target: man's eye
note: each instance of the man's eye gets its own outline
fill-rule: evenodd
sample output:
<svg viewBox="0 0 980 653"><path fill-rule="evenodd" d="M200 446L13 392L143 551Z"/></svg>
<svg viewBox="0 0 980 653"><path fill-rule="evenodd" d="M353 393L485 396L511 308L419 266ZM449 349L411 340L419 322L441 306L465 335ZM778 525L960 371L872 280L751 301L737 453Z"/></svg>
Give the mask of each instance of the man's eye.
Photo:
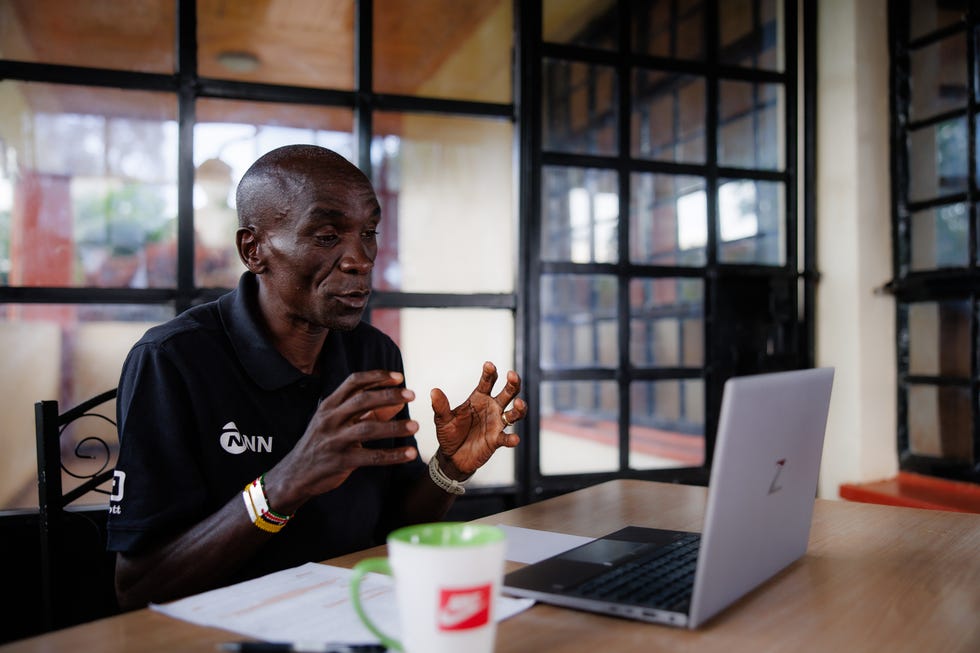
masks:
<svg viewBox="0 0 980 653"><path fill-rule="evenodd" d="M364 239L377 240L379 236L378 230L374 229L369 229L362 232L362 236Z"/></svg>
<svg viewBox="0 0 980 653"><path fill-rule="evenodd" d="M315 236L315 240L319 243L325 245L332 245L338 240L338 236L335 234L324 234Z"/></svg>

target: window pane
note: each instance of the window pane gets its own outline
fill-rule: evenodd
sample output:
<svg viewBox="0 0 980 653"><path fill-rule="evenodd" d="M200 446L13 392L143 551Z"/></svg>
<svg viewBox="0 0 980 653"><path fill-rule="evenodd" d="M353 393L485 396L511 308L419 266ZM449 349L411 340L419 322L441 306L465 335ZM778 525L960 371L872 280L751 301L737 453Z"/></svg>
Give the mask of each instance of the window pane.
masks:
<svg viewBox="0 0 980 653"><path fill-rule="evenodd" d="M908 305L908 318L909 374L916 375L957 377L968 380L971 372L970 307L969 301L958 301L913 303Z"/></svg>
<svg viewBox="0 0 980 653"><path fill-rule="evenodd" d="M506 371L514 368L514 314L507 310L477 309L378 309L371 312L371 323L392 337L402 350L407 386L416 392L416 399L410 406L411 415L421 426L416 436L425 461L438 450L429 393L436 386L445 392L452 408L461 404L475 388L481 376L483 362L488 360L494 363L498 371L498 381L492 394L498 393L505 382ZM476 485L512 484L514 480L513 449L499 449L488 463L475 474L472 483ZM521 422L512 430L520 434L526 433L526 423Z"/></svg>
<svg viewBox="0 0 980 653"><path fill-rule="evenodd" d="M719 51L719 59L721 63L780 71L784 69L784 30L783 3L779 0L727 0L718 3L720 44Z"/></svg>
<svg viewBox="0 0 980 653"><path fill-rule="evenodd" d="M175 96L166 94L6 81L0 83L0 104L6 109L0 117L0 139L7 145L0 166L0 221L9 241L0 246L0 269L6 284L20 286L162 287L175 285L177 121Z"/></svg>
<svg viewBox="0 0 980 653"><path fill-rule="evenodd" d="M939 196L966 191L968 174L967 161L967 124L963 117L909 132L909 201L925 200Z"/></svg>
<svg viewBox="0 0 980 653"><path fill-rule="evenodd" d="M785 111L783 86L778 84L767 84L736 81L720 81L719 86L719 114L718 159L720 165L759 169L782 169L784 165L784 115Z"/></svg>
<svg viewBox="0 0 980 653"><path fill-rule="evenodd" d="M540 394L540 468L543 475L552 475L614 471L619 469L619 437L618 433L619 395L616 383L611 381L563 381L542 383Z"/></svg>
<svg viewBox="0 0 980 653"><path fill-rule="evenodd" d="M925 270L948 267L965 266L969 265L969 215L965 204L960 203L917 212L911 214L911 269L916 270Z"/></svg>
<svg viewBox="0 0 980 653"><path fill-rule="evenodd" d="M718 195L719 222L718 227L718 257L720 262L780 265L785 264L785 190L782 183L744 180L720 180Z"/></svg>
<svg viewBox="0 0 980 653"><path fill-rule="evenodd" d="M544 85L542 107L542 149L586 154L611 155L618 152L617 102L618 94L618 79L613 67L546 59L544 63Z"/></svg>
<svg viewBox="0 0 980 653"><path fill-rule="evenodd" d="M617 312L617 282L615 277L608 275L542 275L541 283L541 367L548 369L602 366L616 368L618 359Z"/></svg>
<svg viewBox="0 0 980 653"><path fill-rule="evenodd" d="M965 107L968 100L966 58L966 41L965 34L957 34L909 53L911 75L909 112L911 120L921 120L942 112Z"/></svg>
<svg viewBox="0 0 980 653"><path fill-rule="evenodd" d="M513 292L517 261L517 228L513 184L513 124L506 120L414 114L378 114L375 118L375 137L372 144L373 180L383 213L380 250L373 277L376 288L414 292Z"/></svg>
<svg viewBox="0 0 980 653"><path fill-rule="evenodd" d="M5 461L5 473L0 476L0 509L37 507L36 450L34 439L34 402L48 399L58 400L64 409L117 386L123 361L129 349L149 327L173 316L173 309L169 306L0 304L0 349L5 353L0 360L0 433ZM64 434L65 451L74 451L73 443L83 437L111 432L102 419L83 420L80 426L87 430ZM67 464L76 473L90 469L83 460ZM73 487L79 482L64 473L61 478L66 489ZM102 456L102 448L85 448L87 454ZM114 420L113 404L108 404L106 415Z"/></svg>
<svg viewBox="0 0 980 653"><path fill-rule="evenodd" d="M174 46L176 41L175 14L176 3L171 0L144 0L140 2L65 2L61 0L4 0L0 5L0 58L32 62L117 69L145 72L172 73L175 68Z"/></svg>
<svg viewBox="0 0 980 653"><path fill-rule="evenodd" d="M618 233L619 211L618 176L615 171L575 168L544 167L542 174L542 217L541 256L543 260L556 261L615 263L618 259Z"/></svg>
<svg viewBox="0 0 980 653"><path fill-rule="evenodd" d="M629 467L637 470L701 466L704 462L704 382L698 379L694 380L639 382L631 383L631 410Z"/></svg>
<svg viewBox="0 0 980 653"><path fill-rule="evenodd" d="M202 99L197 106L197 121L194 132L195 180L194 196L195 216L195 283L202 287L235 287L244 268L237 253L235 238L238 222L234 201L236 188L243 174L259 156L277 147L295 143L311 143L331 148L351 160L353 148L353 117L350 109L210 99Z"/></svg>
<svg viewBox="0 0 980 653"><path fill-rule="evenodd" d="M631 349L630 362L637 367L700 367L704 362L703 281L699 279L643 279L630 281Z"/></svg>
<svg viewBox="0 0 980 653"><path fill-rule="evenodd" d="M632 173L631 178L630 233L629 244L631 261L635 263L700 266L706 264L707 222L707 211L704 179L699 177L637 173Z"/></svg>
<svg viewBox="0 0 980 653"><path fill-rule="evenodd" d="M246 81L322 88L353 89L353 54L354 0L292 0L285 6L279 6L279 10L250 3L198 1L198 68L201 76Z"/></svg>
<svg viewBox="0 0 980 653"><path fill-rule="evenodd" d="M565 0L542 0L542 37L545 42L565 43L594 48L615 49L618 45L615 37L618 33L617 21L616 0L591 0L587 2L569 2Z"/></svg>
<svg viewBox="0 0 980 653"><path fill-rule="evenodd" d="M909 18L910 38L914 39L955 23L962 20L968 8L969 0L915 0L909 3Z"/></svg>
<svg viewBox="0 0 980 653"><path fill-rule="evenodd" d="M408 3L401 0L374 0L374 85L377 92L493 102L510 102L512 94L512 57L513 25L511 0L414 0Z"/></svg>
<svg viewBox="0 0 980 653"><path fill-rule="evenodd" d="M633 79L633 96L631 150L634 157L688 163L703 163L705 159L705 102L706 84L704 78L654 71L636 70Z"/></svg>
<svg viewBox="0 0 980 653"><path fill-rule="evenodd" d="M908 385L908 426L910 451L914 454L964 462L973 461L972 433L972 419L969 390L964 387L920 385Z"/></svg>
<svg viewBox="0 0 980 653"><path fill-rule="evenodd" d="M702 59L704 55L704 10L701 2L675 2L671 0L633 0L630 5L631 9L632 47L634 52L656 56L685 59Z"/></svg>

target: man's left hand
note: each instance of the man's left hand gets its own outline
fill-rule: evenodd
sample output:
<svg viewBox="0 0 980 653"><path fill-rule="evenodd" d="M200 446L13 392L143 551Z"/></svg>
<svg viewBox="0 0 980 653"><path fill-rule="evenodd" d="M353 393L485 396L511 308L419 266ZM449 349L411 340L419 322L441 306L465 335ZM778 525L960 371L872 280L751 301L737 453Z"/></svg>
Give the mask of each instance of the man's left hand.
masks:
<svg viewBox="0 0 980 653"><path fill-rule="evenodd" d="M464 480L485 464L499 447L516 447L521 440L517 434L504 432L506 427L522 419L527 414L527 404L523 399L515 398L520 389L521 379L515 371L509 371L506 376L506 385L496 397L490 395L498 377L496 368L491 362L484 362L480 382L467 399L458 407L451 409L445 393L437 387L430 392L440 453L465 477L455 480ZM451 469L444 469L447 474Z"/></svg>

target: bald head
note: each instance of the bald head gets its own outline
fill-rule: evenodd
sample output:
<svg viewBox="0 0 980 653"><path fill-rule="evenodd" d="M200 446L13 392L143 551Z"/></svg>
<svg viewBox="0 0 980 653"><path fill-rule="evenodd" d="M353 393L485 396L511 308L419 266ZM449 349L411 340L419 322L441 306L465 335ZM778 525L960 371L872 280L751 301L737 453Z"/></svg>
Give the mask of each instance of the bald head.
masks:
<svg viewBox="0 0 980 653"><path fill-rule="evenodd" d="M245 173L235 193L240 227L260 227L271 224L288 216L290 207L304 189L313 179L333 181L347 180L370 184L369 180L360 170L341 155L327 148L305 144L280 147L265 154L255 161Z"/></svg>

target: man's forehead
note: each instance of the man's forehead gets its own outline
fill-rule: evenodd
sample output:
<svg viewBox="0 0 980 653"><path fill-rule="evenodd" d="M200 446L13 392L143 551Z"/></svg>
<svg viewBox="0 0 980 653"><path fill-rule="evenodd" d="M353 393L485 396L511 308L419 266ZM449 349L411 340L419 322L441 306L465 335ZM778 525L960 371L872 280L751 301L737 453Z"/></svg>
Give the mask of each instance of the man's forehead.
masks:
<svg viewBox="0 0 980 653"><path fill-rule="evenodd" d="M376 200L372 200L354 210L348 205L321 201L313 202L305 213L310 219L331 222L355 219L369 219L375 221L380 221L382 215L380 206Z"/></svg>

